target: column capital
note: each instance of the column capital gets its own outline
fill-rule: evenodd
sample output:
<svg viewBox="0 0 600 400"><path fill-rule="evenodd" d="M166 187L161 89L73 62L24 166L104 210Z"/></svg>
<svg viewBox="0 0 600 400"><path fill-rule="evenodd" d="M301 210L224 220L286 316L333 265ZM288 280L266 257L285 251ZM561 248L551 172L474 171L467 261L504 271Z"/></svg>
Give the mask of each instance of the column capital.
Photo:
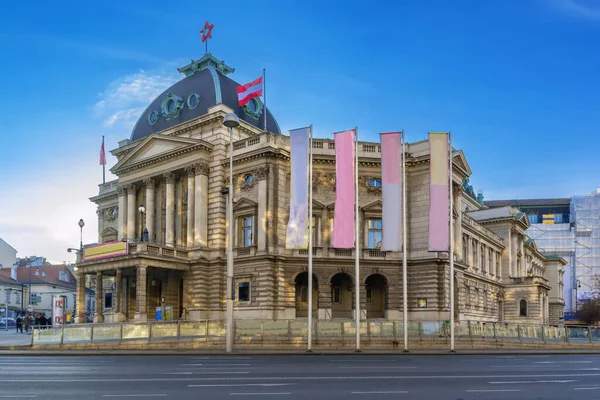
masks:
<svg viewBox="0 0 600 400"><path fill-rule="evenodd" d="M154 178L146 178L148 179L144 179L143 183L145 184L147 188L154 188L156 182Z"/></svg>
<svg viewBox="0 0 600 400"><path fill-rule="evenodd" d="M139 186L137 184L133 183L126 185L127 193L130 194L134 194L137 190Z"/></svg>
<svg viewBox="0 0 600 400"><path fill-rule="evenodd" d="M175 183L176 178L176 174L172 172L168 172L168 173L163 174L163 176L165 179L167 183Z"/></svg>
<svg viewBox="0 0 600 400"><path fill-rule="evenodd" d="M199 175L204 175L208 176L209 174L210 168L207 162L200 162L193 165L196 174Z"/></svg>
<svg viewBox="0 0 600 400"><path fill-rule="evenodd" d="M193 165L189 165L184 168L184 170L188 177L193 177L195 174L195 166Z"/></svg>
<svg viewBox="0 0 600 400"><path fill-rule="evenodd" d="M125 196L126 194L126 185L120 184L119 183L116 190L119 196Z"/></svg>

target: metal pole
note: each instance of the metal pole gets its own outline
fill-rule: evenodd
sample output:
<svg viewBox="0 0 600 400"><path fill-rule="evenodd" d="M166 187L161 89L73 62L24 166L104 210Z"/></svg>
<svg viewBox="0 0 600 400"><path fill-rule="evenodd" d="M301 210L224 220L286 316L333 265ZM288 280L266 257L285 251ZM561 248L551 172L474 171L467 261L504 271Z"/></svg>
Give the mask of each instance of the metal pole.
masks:
<svg viewBox="0 0 600 400"><path fill-rule="evenodd" d="M448 174L449 180L449 196L450 234L449 242L450 270L450 334L451 352L455 352L454 321L454 310L455 306L454 291L454 236L453 228L454 230L453 215L453 190L452 186L453 182L453 173L452 168L453 164L452 155L452 137L450 131L448 135L449 143L449 170Z"/></svg>
<svg viewBox="0 0 600 400"><path fill-rule="evenodd" d="M233 225L233 179L233 128L229 126L229 139L230 137L229 150L230 161L229 170L229 190L227 199L228 203L227 211L228 215L227 260L227 285L226 304L227 310L226 333L226 352L228 353L232 352L233 343L233 339L232 335L233 331L233 300L232 296L233 290Z"/></svg>
<svg viewBox="0 0 600 400"><path fill-rule="evenodd" d="M408 352L408 323L407 300L407 233L406 226L407 228L406 215L406 184L405 141L404 129L402 132L402 198L403 196L402 205L403 240L403 324L404 346L404 352Z"/></svg>
<svg viewBox="0 0 600 400"><path fill-rule="evenodd" d="M312 125L311 123L309 134L309 188L309 231L308 266L308 338L307 351L311 353L312 339L312 308L313 274L313 252L312 254L313 246L313 208L312 199L313 195L312 174L313 170L312 161Z"/></svg>
<svg viewBox="0 0 600 400"><path fill-rule="evenodd" d="M360 352L360 276L359 265L360 251L359 218L358 173L358 131L356 127L354 134L355 144L354 148L355 154L355 166L354 170L355 174L355 301L356 337L356 352Z"/></svg>
<svg viewBox="0 0 600 400"><path fill-rule="evenodd" d="M105 184L106 183L105 178L105 164L104 162L102 166L103 170L103 184ZM102 137L102 147L104 158L105 160L105 156L104 139L104 134Z"/></svg>
<svg viewBox="0 0 600 400"><path fill-rule="evenodd" d="M267 129L267 122L268 114L267 109L266 82L266 69L263 69L263 91L264 111L264 130L266 133ZM312 132L311 130L311 134L312 136Z"/></svg>

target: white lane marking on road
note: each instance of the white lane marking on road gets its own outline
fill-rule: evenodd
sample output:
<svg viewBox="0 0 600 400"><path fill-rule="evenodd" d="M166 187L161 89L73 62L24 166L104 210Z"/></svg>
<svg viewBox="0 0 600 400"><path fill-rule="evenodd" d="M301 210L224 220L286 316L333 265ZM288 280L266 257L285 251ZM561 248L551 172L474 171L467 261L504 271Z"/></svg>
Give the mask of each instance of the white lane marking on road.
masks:
<svg viewBox="0 0 600 400"><path fill-rule="evenodd" d="M331 359L330 362L396 362L399 360L393 359L344 359Z"/></svg>
<svg viewBox="0 0 600 400"><path fill-rule="evenodd" d="M340 366L342 367L338 367L338 369L415 369L418 367L410 366Z"/></svg>
<svg viewBox="0 0 600 400"><path fill-rule="evenodd" d="M165 397L168 395L166 394L106 394L102 396L105 397Z"/></svg>
<svg viewBox="0 0 600 400"><path fill-rule="evenodd" d="M368 391L364 392L349 392L352 394L403 394L410 393L407 391Z"/></svg>
<svg viewBox="0 0 600 400"><path fill-rule="evenodd" d="M201 374L248 374L251 372L245 371L207 371L201 370L203 371L184 372L164 373L161 374L164 375L182 375Z"/></svg>
<svg viewBox="0 0 600 400"><path fill-rule="evenodd" d="M267 387L273 387L282 386L297 385L293 383L279 383L267 384L263 383L261 384L217 384L195 385L188 385L188 387L243 387L254 386Z"/></svg>
<svg viewBox="0 0 600 400"><path fill-rule="evenodd" d="M473 389L469 390L467 390L465 391L469 393L473 393L484 392L482 393L489 392L521 392L521 389Z"/></svg>
<svg viewBox="0 0 600 400"><path fill-rule="evenodd" d="M276 392L270 393L265 393L267 392L259 393L250 393L244 392L242 393L230 393L230 395L235 396L235 395L248 396L258 395L262 396L267 395L291 395L291 392L280 392L274 393Z"/></svg>
<svg viewBox="0 0 600 400"><path fill-rule="evenodd" d="M113 383L124 382L152 382L163 381L167 382L200 381L252 381L263 380L272 381L276 380L313 381L366 380L388 380L393 379L397 380L418 379L428 380L443 379L458 379L462 380L469 379L485 379L512 378L516 379L537 378L560 378L591 377L600 377L600 373L570 374L562 373L564 374L544 374L526 375L522 374L506 375L404 375L348 376L298 376L286 377L282 376L264 377L212 377L152 378L95 378L61 379L57 378L49 379L35 379L36 382L68 383L99 382L109 382ZM22 379L0 379L0 383L14 383L31 382L30 378Z"/></svg>
<svg viewBox="0 0 600 400"><path fill-rule="evenodd" d="M576 390L600 390L600 386L596 386L598 387L578 387L572 389Z"/></svg>
<svg viewBox="0 0 600 400"><path fill-rule="evenodd" d="M524 368L531 369L531 366L527 365L522 365L518 366L490 366L490 368L502 368L509 369L520 368ZM579 369L569 369L569 371L599 371L600 369L600 368L583 368ZM556 366L556 367L561 368L560 366ZM541 367L543 366L538 366Z"/></svg>
<svg viewBox="0 0 600 400"><path fill-rule="evenodd" d="M542 361L540 362L532 362L532 364L588 364L593 362L591 361L556 361L558 362L550 361Z"/></svg>
<svg viewBox="0 0 600 400"><path fill-rule="evenodd" d="M488 383L493 384L526 384L547 383L568 383L577 382L577 380L537 380L535 381L513 381L495 382L491 381Z"/></svg>
<svg viewBox="0 0 600 400"><path fill-rule="evenodd" d="M248 363L240 363L236 364L179 364L179 365L187 367L202 366L210 367L225 366L249 366L252 364Z"/></svg>
<svg viewBox="0 0 600 400"><path fill-rule="evenodd" d="M0 395L0 398L36 398L36 395Z"/></svg>
<svg viewBox="0 0 600 400"><path fill-rule="evenodd" d="M205 366L203 367L176 367L176 369L186 369L184 370L193 369L194 371L211 370L241 370L239 369L248 370L254 370L259 368L257 367L215 367ZM2 370L0 367L0 371Z"/></svg>

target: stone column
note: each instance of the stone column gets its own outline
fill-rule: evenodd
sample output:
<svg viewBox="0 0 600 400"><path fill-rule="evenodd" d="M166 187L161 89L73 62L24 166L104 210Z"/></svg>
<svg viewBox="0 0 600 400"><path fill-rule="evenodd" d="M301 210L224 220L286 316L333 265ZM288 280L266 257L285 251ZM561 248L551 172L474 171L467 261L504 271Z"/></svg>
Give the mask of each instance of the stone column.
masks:
<svg viewBox="0 0 600 400"><path fill-rule="evenodd" d="M103 278L103 272L96 272L96 291L95 295L96 299L96 310L94 318L94 323L103 323L104 321L103 313L102 313L104 306Z"/></svg>
<svg viewBox="0 0 600 400"><path fill-rule="evenodd" d="M98 243L103 243L103 239L102 235L104 214L105 210L103 209L97 208L96 213L98 217ZM108 208L106 211L108 212Z"/></svg>
<svg viewBox="0 0 600 400"><path fill-rule="evenodd" d="M151 178L144 180L146 187L146 204L145 227L148 231L148 241L152 242L155 240L154 237L155 232L154 231L155 209L155 183L154 179Z"/></svg>
<svg viewBox="0 0 600 400"><path fill-rule="evenodd" d="M175 211L174 207L175 197L175 173L167 173L163 175L166 181L166 230L165 239L166 245L171 246L175 246L174 239L174 227Z"/></svg>
<svg viewBox="0 0 600 400"><path fill-rule="evenodd" d="M136 311L134 317L134 321L147 321L147 266L138 266L136 273Z"/></svg>
<svg viewBox="0 0 600 400"><path fill-rule="evenodd" d="M195 242L194 237L195 232L194 229L195 193L195 168L192 166L185 168L187 175L187 242L186 244L187 248L192 248Z"/></svg>
<svg viewBox="0 0 600 400"><path fill-rule="evenodd" d="M136 227L135 223L136 207L136 195L137 185L132 184L127 187L127 239L132 240L136 240L136 233L135 235Z"/></svg>
<svg viewBox="0 0 600 400"><path fill-rule="evenodd" d="M511 255L511 262L510 269L512 278L513 277L518 277L520 271L517 270L517 264L518 256L517 258L518 246L518 237L516 233L512 231L511 232L511 241L510 245L511 247L510 251Z"/></svg>
<svg viewBox="0 0 600 400"><path fill-rule="evenodd" d="M115 322L125 322L125 316L123 310L123 284L122 286L123 278L123 272L119 267L116 271L115 284Z"/></svg>
<svg viewBox="0 0 600 400"><path fill-rule="evenodd" d="M207 163L199 163L195 165L194 190L194 247L207 246L208 242L208 181L209 167Z"/></svg>
<svg viewBox="0 0 600 400"><path fill-rule="evenodd" d="M84 273L79 273L77 276L76 299L76 308L75 323L86 323L85 313L86 309L85 307L86 303L85 279L86 277Z"/></svg>
<svg viewBox="0 0 600 400"><path fill-rule="evenodd" d="M492 259L491 257L492 266L491 266L493 273L494 276L498 277L500 273L498 269L496 269L497 261L497 252L493 249L489 248L492 253Z"/></svg>
<svg viewBox="0 0 600 400"><path fill-rule="evenodd" d="M127 207L126 194L125 189L122 185L117 188L118 196L118 207L117 222L118 240L122 240L122 239L126 238L127 228L126 223Z"/></svg>
<svg viewBox="0 0 600 400"><path fill-rule="evenodd" d="M324 249L324 254L329 253L325 250L329 247L330 242L330 238L329 215L329 211L325 206L321 213L321 245Z"/></svg>
<svg viewBox="0 0 600 400"><path fill-rule="evenodd" d="M519 242L519 251L521 255L521 261L520 265L521 267L521 271L519 271L520 276L525 277L527 276L527 267L525 254L524 249L524 240L521 239L517 242Z"/></svg>
<svg viewBox="0 0 600 400"><path fill-rule="evenodd" d="M258 201L257 230L257 251L266 251L266 238L267 240L266 232L267 204L268 189L267 188L268 166L259 167L255 172L256 176L255 177L258 181Z"/></svg>

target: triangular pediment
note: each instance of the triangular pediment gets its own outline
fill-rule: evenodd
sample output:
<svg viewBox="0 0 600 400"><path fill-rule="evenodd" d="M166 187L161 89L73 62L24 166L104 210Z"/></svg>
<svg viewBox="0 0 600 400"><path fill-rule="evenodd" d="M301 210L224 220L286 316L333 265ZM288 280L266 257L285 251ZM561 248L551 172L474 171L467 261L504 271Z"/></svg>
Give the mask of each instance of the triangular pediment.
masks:
<svg viewBox="0 0 600 400"><path fill-rule="evenodd" d="M259 205L255 202L246 198L239 199L241 200L236 201L233 207L233 210L236 211L242 209L246 209L255 208Z"/></svg>
<svg viewBox="0 0 600 400"><path fill-rule="evenodd" d="M318 201L313 199L313 211L316 210L321 210L327 207L326 206L326 205Z"/></svg>
<svg viewBox="0 0 600 400"><path fill-rule="evenodd" d="M368 211L381 212L382 210L382 202L380 199L362 207L361 210L364 211Z"/></svg>
<svg viewBox="0 0 600 400"><path fill-rule="evenodd" d="M175 137L158 134L153 134L144 139L128 154L117 163L110 171L118 175L119 171L129 168L138 164L150 162L164 158L179 152L185 151L193 147L203 146L208 149L213 147L204 141L199 139Z"/></svg>
<svg viewBox="0 0 600 400"><path fill-rule="evenodd" d="M467 176L467 177L472 175L472 171L467 161L463 151L459 150L460 151L454 151L453 154L453 161L454 165L464 171L464 172Z"/></svg>

